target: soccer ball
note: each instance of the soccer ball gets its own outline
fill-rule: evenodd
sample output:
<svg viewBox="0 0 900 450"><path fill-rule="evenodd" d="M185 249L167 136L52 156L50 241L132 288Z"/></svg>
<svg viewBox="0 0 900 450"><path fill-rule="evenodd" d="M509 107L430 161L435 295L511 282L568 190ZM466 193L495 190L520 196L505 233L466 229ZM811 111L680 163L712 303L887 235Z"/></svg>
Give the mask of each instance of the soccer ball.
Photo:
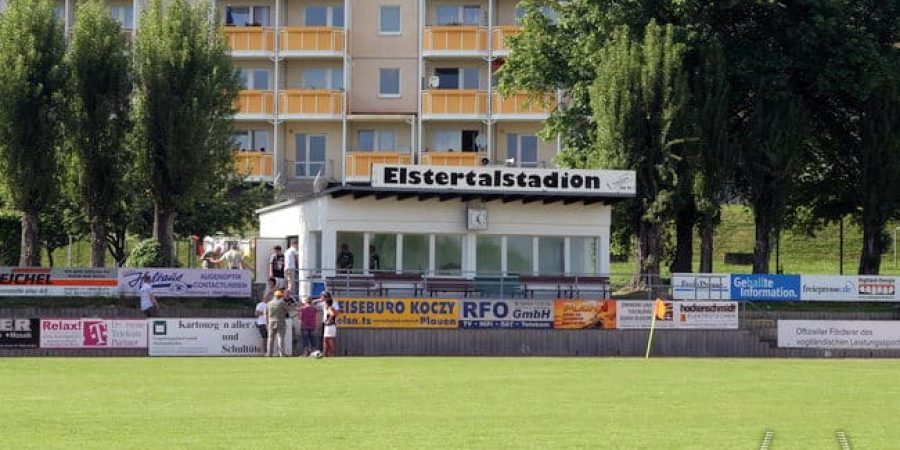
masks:
<svg viewBox="0 0 900 450"><path fill-rule="evenodd" d="M313 358L318 359L322 358L323 356L322 352L318 350L314 350L316 351L311 352L309 356Z"/></svg>

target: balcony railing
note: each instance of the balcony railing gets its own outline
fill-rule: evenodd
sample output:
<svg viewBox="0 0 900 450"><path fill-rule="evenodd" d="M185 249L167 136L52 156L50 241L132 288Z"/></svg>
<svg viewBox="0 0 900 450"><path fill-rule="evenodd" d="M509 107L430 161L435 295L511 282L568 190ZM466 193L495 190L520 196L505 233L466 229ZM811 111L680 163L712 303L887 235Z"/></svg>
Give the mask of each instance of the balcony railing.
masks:
<svg viewBox="0 0 900 450"><path fill-rule="evenodd" d="M478 115L486 114L487 110L487 93L484 91L472 90L427 90L423 92L423 114L427 116L441 116L452 118L455 116Z"/></svg>
<svg viewBox="0 0 900 450"><path fill-rule="evenodd" d="M274 159L272 154L263 152L253 151L236 151L234 154L236 172L241 176L250 180L263 180L272 179L274 172Z"/></svg>
<svg viewBox="0 0 900 450"><path fill-rule="evenodd" d="M316 55L341 54L344 49L344 30L340 28L328 27L286 27L281 31L280 51L290 54L303 54Z"/></svg>
<svg viewBox="0 0 900 450"><path fill-rule="evenodd" d="M412 160L410 153L387 151L355 151L347 153L345 161L345 173L346 181L370 181L371 169L373 164L411 164Z"/></svg>
<svg viewBox="0 0 900 450"><path fill-rule="evenodd" d="M341 91L325 90L285 90L280 92L279 113L285 115L303 115L329 117L340 116L343 111L343 105L344 93Z"/></svg>
<svg viewBox="0 0 900 450"><path fill-rule="evenodd" d="M425 165L463 167L475 167L481 165L481 161L485 156L484 154L475 152L428 152L421 155L421 164Z"/></svg>
<svg viewBox="0 0 900 450"><path fill-rule="evenodd" d="M486 52L488 39L487 38L488 29L486 27L472 26L427 26L424 31L424 36L423 49L425 53L434 55L441 54L453 55L455 54L478 53Z"/></svg>
<svg viewBox="0 0 900 450"><path fill-rule="evenodd" d="M492 33L492 43L493 51L499 53L504 53L509 51L506 42L507 38L519 34L522 30L522 26L498 26L493 28Z"/></svg>
<svg viewBox="0 0 900 450"><path fill-rule="evenodd" d="M224 28L225 35L229 49L234 53L261 52L271 52L274 48L274 33L272 29L261 27L233 27L229 26Z"/></svg>
<svg viewBox="0 0 900 450"><path fill-rule="evenodd" d="M492 98L492 114L495 116L506 116L512 118L522 118L531 117L539 119L547 117L556 106L556 97L552 93L548 93L536 98L527 93L515 93L507 97L503 97L500 93L493 93Z"/></svg>
<svg viewBox="0 0 900 450"><path fill-rule="evenodd" d="M239 115L250 116L265 116L272 115L274 110L274 95L272 91L254 90L243 90L239 92L236 108Z"/></svg>

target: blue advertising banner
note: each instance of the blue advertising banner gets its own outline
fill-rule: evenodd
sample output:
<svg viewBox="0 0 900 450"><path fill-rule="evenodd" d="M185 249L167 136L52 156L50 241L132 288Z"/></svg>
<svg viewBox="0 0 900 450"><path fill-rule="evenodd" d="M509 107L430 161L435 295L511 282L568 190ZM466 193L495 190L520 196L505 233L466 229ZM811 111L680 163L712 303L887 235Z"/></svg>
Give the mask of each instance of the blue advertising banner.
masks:
<svg viewBox="0 0 900 450"><path fill-rule="evenodd" d="M801 279L800 275L734 274L731 277L731 300L783 301L799 301L801 297Z"/></svg>
<svg viewBox="0 0 900 450"><path fill-rule="evenodd" d="M551 328L554 320L554 301L538 300L463 300L460 312L460 328Z"/></svg>

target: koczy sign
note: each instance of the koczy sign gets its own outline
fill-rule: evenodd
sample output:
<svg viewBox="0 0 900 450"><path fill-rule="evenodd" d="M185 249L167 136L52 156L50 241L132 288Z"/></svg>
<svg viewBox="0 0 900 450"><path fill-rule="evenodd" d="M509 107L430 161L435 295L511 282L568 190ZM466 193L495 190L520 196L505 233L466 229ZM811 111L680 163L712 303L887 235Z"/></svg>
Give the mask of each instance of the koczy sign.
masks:
<svg viewBox="0 0 900 450"><path fill-rule="evenodd" d="M457 190L462 191L531 192L584 193L618 196L634 196L636 192L635 171L601 170L528 169L500 167L452 167L417 165L405 165L401 166L374 164L372 172L372 187L381 188L397 188L427 190Z"/></svg>

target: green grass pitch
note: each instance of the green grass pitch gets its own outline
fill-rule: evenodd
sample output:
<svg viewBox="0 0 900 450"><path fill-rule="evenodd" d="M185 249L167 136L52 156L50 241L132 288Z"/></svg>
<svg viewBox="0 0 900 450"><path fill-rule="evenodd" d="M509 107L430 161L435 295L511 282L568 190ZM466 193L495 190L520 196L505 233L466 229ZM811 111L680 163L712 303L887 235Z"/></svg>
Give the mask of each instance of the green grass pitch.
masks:
<svg viewBox="0 0 900 450"><path fill-rule="evenodd" d="M838 449L835 433L843 430L857 449L900 449L900 360L629 359L575 358L411 358L263 359L89 358L7 358L0 360L0 448L104 448L449 448L756 449L767 429L775 431L771 449Z"/></svg>

